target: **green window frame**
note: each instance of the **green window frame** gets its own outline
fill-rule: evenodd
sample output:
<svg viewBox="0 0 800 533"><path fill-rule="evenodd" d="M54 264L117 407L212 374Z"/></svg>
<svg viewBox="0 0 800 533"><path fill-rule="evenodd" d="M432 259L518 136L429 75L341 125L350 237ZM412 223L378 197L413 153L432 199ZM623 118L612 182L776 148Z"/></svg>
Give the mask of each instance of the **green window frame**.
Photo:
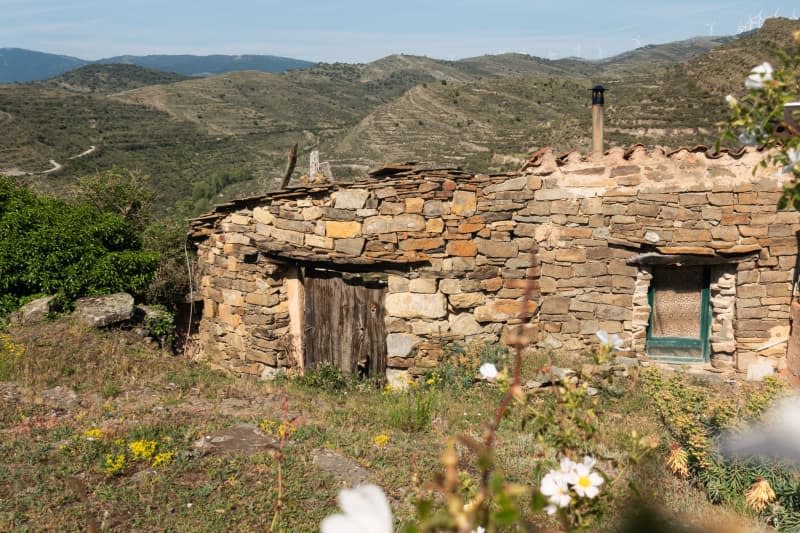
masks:
<svg viewBox="0 0 800 533"><path fill-rule="evenodd" d="M701 363L710 361L710 345L709 341L711 320L710 289L710 268L704 267L702 273L701 297L700 302L700 333L698 338L670 337L653 337L653 321L655 290L655 278L657 270L653 271L653 279L648 290L648 303L650 307L645 350L649 358L656 360L673 363ZM670 351L671 355L652 353L659 351ZM679 355L682 350L687 355Z"/></svg>

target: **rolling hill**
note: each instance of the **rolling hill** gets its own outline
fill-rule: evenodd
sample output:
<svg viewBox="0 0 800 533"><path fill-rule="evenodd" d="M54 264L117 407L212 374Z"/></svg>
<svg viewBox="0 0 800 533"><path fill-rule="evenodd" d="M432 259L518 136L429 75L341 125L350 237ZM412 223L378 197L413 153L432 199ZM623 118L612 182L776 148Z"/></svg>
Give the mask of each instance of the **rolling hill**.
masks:
<svg viewBox="0 0 800 533"><path fill-rule="evenodd" d="M0 83L23 82L47 79L78 67L85 65L88 61L73 57L40 52L16 48L0 48Z"/></svg>
<svg viewBox="0 0 800 533"><path fill-rule="evenodd" d="M291 145L299 142L300 154L296 176L306 171L309 151L319 148L323 160L329 160L337 180L360 174L370 166L392 160L417 160L460 165L475 171L500 171L515 168L530 151L548 144L560 151L588 147L590 139L589 87L599 82L606 86L606 138L609 145L626 145L636 142L674 146L699 143L712 144L718 139L716 124L724 119L727 110L721 95L727 87L740 87L743 75L800 26L797 21L769 20L761 30L734 38L703 38L642 48L602 61L585 61L573 58L551 61L518 53L450 61L396 54L368 64L318 64L305 69L274 73L242 71L194 79L130 65L90 65L43 83L24 85L0 85L0 125L8 135L0 136L0 172L40 172L52 168L51 159L64 166L58 172L22 178L54 190L64 189L77 176L115 165L133 167L152 175L160 190L162 208L169 209L178 202L191 212L222 198L265 191L275 185ZM97 149L76 159L92 145Z"/></svg>
<svg viewBox="0 0 800 533"><path fill-rule="evenodd" d="M46 80L82 66L90 64L111 64L134 65L150 69L190 76L205 76L235 71L250 70L275 73L311 67L315 63L291 58L268 55L211 55L207 56L185 55L177 55L117 56L93 61L67 56L15 48L0 48L0 83L23 83Z"/></svg>
<svg viewBox="0 0 800 533"><path fill-rule="evenodd" d="M157 70L172 72L189 76L205 76L236 71L251 70L276 73L294 69L308 68L315 63L291 58L268 55L210 55L206 56L188 55L158 55L136 56L125 55L102 59L95 62L102 64L130 64Z"/></svg>
<svg viewBox="0 0 800 533"><path fill-rule="evenodd" d="M134 65L122 64L90 64L72 70L43 82L47 86L64 89L72 92L109 94L151 85L175 83L189 78L183 75L150 69Z"/></svg>

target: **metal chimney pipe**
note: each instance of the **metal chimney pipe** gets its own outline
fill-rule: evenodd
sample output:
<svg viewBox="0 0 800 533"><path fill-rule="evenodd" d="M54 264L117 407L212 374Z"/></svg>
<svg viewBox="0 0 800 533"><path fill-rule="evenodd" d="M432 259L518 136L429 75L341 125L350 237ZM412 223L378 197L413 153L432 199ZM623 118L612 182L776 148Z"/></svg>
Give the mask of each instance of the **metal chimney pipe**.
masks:
<svg viewBox="0 0 800 533"><path fill-rule="evenodd" d="M592 93L592 112L593 134L592 152L599 155L603 155L604 147L604 87L597 85L591 89Z"/></svg>

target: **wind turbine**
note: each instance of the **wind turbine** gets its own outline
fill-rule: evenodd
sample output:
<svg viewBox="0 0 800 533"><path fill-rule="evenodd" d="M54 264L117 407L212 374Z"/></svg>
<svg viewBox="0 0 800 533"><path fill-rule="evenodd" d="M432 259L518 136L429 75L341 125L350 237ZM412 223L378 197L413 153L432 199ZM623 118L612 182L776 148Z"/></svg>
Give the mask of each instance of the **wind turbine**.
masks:
<svg viewBox="0 0 800 533"><path fill-rule="evenodd" d="M707 23L706 25L709 29L709 36L713 36L714 23Z"/></svg>
<svg viewBox="0 0 800 533"><path fill-rule="evenodd" d="M576 48L576 57L580 58L582 53L582 48L581 43L577 43Z"/></svg>
<svg viewBox="0 0 800 533"><path fill-rule="evenodd" d="M632 40L635 46L635 48L640 48L641 46L641 39L639 35L635 36L637 37L632 38Z"/></svg>
<svg viewBox="0 0 800 533"><path fill-rule="evenodd" d="M602 59L603 57L603 49L600 47L598 47L598 59Z"/></svg>

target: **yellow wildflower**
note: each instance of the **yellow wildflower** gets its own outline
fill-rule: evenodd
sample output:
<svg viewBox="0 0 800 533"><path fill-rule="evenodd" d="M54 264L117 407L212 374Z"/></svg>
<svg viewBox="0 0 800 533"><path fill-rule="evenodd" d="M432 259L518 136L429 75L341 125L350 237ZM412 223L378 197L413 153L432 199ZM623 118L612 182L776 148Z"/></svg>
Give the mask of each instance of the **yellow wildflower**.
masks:
<svg viewBox="0 0 800 533"><path fill-rule="evenodd" d="M153 455L157 445L157 441L147 440L139 440L130 442L128 446L134 460L149 460Z"/></svg>
<svg viewBox="0 0 800 533"><path fill-rule="evenodd" d="M126 458L124 454L107 454L105 457L104 471L109 475L116 475L122 472L125 468Z"/></svg>
<svg viewBox="0 0 800 533"><path fill-rule="evenodd" d="M382 433L377 435L373 438L373 440L374 444L378 447L380 448L385 447L389 440L389 438L388 434Z"/></svg>
<svg viewBox="0 0 800 533"><path fill-rule="evenodd" d="M279 424L275 421L270 419L263 419L259 424L259 429L263 432L270 435L274 434Z"/></svg>
<svg viewBox="0 0 800 533"><path fill-rule="evenodd" d="M294 432L294 428L290 421L284 420L278 428L277 435L280 438L288 438Z"/></svg>
<svg viewBox="0 0 800 533"><path fill-rule="evenodd" d="M86 440L93 441L102 438L103 434L102 430L98 428L91 428L84 431L83 435Z"/></svg>
<svg viewBox="0 0 800 533"><path fill-rule="evenodd" d="M152 467L158 467L165 464L171 462L175 454L175 451L170 451L166 452L162 452L155 455L152 462Z"/></svg>
<svg viewBox="0 0 800 533"><path fill-rule="evenodd" d="M769 504L775 500L776 496L768 481L762 477L758 477L745 494L745 502L749 507L758 512L763 511Z"/></svg>

